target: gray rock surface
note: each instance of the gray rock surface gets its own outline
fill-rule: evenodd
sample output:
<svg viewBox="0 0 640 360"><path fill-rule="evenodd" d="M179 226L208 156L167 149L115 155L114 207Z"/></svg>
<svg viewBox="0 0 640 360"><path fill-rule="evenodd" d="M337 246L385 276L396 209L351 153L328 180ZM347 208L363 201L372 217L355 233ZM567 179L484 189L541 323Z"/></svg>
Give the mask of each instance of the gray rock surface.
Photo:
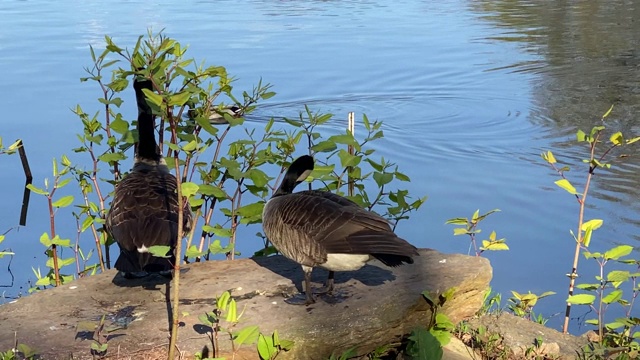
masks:
<svg viewBox="0 0 640 360"><path fill-rule="evenodd" d="M281 338L295 341L294 348L277 359L325 359L332 353L339 354L355 346L359 354L365 354L382 345L398 342L416 326L426 324L431 310L420 294L424 289L436 294L455 286L455 295L441 310L454 322L470 317L478 310L492 275L492 269L487 259L455 254L443 254L433 250L422 249L414 264L391 269L375 261L357 271L336 273L336 290L333 297L323 297L309 307L290 305L284 302L283 293L294 293L301 288L302 272L298 265L280 256L230 261L210 261L183 266L180 279L180 330L178 346L188 356L210 344L205 330L197 316L214 309L216 296L229 289L238 304L238 311L245 310L239 328L258 324L262 333L270 334L277 329ZM68 358L71 353L74 359L91 358L90 348L94 325L106 314L106 326L127 326L109 333L108 354L123 359L127 358L144 359L168 344L170 307L165 293L169 285L160 276L126 281L113 270L98 275L84 278L54 289L45 290L0 307L0 350L13 348L15 333L19 342L31 346L47 359ZM324 282L327 272L316 268L312 279L317 288ZM248 358L258 358L254 345L245 345L240 352ZM223 352L230 352L230 341L221 335L220 347Z"/></svg>

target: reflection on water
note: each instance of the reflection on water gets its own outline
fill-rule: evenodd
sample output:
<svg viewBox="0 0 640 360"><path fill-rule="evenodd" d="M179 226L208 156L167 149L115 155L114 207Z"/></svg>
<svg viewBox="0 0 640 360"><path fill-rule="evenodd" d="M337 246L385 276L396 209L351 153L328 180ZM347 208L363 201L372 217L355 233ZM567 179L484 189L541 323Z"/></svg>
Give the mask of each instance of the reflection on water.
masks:
<svg viewBox="0 0 640 360"><path fill-rule="evenodd" d="M408 223L399 225L398 232L418 246L435 248L445 252L467 252L466 239L451 236L451 228L443 225L446 219L470 215L475 210L503 209L483 223L486 234L494 229L511 244L509 253L488 254L495 269L493 287L502 293L552 290L562 294L542 301L540 311L551 315L562 308L572 241L567 231L576 225L577 207L573 198L552 184L558 178L538 156L549 149L574 169L568 174L578 187L584 179L581 160L588 149L571 142L577 129L588 130L613 103L616 108L606 123L612 130L640 134L640 128L634 118L639 106L639 7L630 1L589 2L479 1L452 0L435 2L333 1L205 1L167 6L147 1L0 2L4 21L0 22L0 68L5 70L0 90L5 119L0 134L7 141L24 138L37 186L50 174L50 157L68 154L75 163L87 160L70 152L80 125L68 109L79 103L88 114L99 110L97 88L78 81L90 61L88 45L101 49L104 35L111 35L118 44L131 47L147 28L160 29L190 47L191 57L224 67L237 78L236 89L250 89L260 78L274 85L277 96L260 106L248 123L259 128L269 118L297 117L307 104L314 111L332 112L336 117L321 129L328 135L344 131L347 112L366 113L371 120L384 120L385 137L374 145L379 155L396 162L414 180L406 185L415 196L429 195L428 203ZM608 171L597 171L588 216L605 218L605 226L599 230L593 248L605 248L616 242L637 241L640 219L638 179L639 151L635 146ZM6 243L17 253L15 263L45 267L38 238L47 228L47 211L41 198L31 198L29 226L9 235ZM0 157L0 193L8 204L19 204L24 179L12 175L21 168L16 158ZM247 257L260 245L251 226L241 233L240 251ZM59 214L57 227L64 237L75 237L75 223L70 215ZM0 231L16 224L16 208L0 208ZM28 268L18 270L13 295L33 277ZM136 108L125 101L121 112L132 119Z"/></svg>

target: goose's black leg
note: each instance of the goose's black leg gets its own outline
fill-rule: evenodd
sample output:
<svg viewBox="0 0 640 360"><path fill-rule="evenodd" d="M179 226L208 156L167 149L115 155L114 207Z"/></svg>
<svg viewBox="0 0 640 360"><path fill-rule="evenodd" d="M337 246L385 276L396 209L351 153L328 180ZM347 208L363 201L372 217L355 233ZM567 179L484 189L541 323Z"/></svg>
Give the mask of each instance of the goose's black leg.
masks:
<svg viewBox="0 0 640 360"><path fill-rule="evenodd" d="M303 298L302 294L298 294L292 297L285 300L286 303L294 305L310 305L316 302L313 296L313 291L311 285L311 273L313 268L303 265L304 279L304 287L305 297Z"/></svg>
<svg viewBox="0 0 640 360"><path fill-rule="evenodd" d="M315 291L315 294L326 294L331 295L334 287L334 271L329 271L328 277L327 279L324 287Z"/></svg>

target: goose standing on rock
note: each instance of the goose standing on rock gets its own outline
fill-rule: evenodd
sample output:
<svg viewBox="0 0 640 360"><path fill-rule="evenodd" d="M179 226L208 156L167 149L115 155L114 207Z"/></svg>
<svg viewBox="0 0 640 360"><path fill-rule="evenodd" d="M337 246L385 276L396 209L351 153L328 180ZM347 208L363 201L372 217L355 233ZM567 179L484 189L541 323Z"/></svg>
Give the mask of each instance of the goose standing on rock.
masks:
<svg viewBox="0 0 640 360"><path fill-rule="evenodd" d="M413 256L419 256L416 248L395 234L387 220L375 213L364 209L355 203L341 196L325 191L311 190L293 193L294 188L308 177L314 167L314 158L306 155L298 158L290 165L279 187L265 206L263 212L263 229L267 237L284 256L302 265L304 273L304 289L306 296L304 304L308 305L315 302L312 293L310 276L313 268L319 266L330 271L324 293L333 289L333 271L351 271L359 269L374 257L390 267L413 263Z"/></svg>
<svg viewBox="0 0 640 360"><path fill-rule="evenodd" d="M170 173L155 141L154 117L142 89L152 90L151 80L136 78L133 83L138 107L138 121L137 125L139 138L134 166L130 173L116 186L114 198L106 220L106 229L119 245L120 254L114 266L127 278L138 277L151 273L159 273L170 277L175 261L174 249L178 233L178 203L176 178ZM155 245L170 246L169 258L158 258L148 252L148 248ZM183 227L185 232L189 232L191 212L185 206Z"/></svg>

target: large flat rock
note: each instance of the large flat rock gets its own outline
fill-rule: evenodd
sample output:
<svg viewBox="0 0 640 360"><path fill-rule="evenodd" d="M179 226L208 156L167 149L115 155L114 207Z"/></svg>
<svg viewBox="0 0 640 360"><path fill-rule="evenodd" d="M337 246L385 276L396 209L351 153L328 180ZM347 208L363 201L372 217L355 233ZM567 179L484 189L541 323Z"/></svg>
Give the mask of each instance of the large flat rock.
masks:
<svg viewBox="0 0 640 360"><path fill-rule="evenodd" d="M292 293L301 288L302 272L300 266L280 256L229 261L210 261L183 266L180 278L180 320L182 324L178 344L181 351L190 354L201 350L210 343L198 316L213 309L216 297L226 290L231 290L240 310L246 309L239 327L259 325L261 333L270 334L277 329L281 338L296 341L292 351L280 355L277 359L326 359L332 352L340 353L355 346L362 355L382 345L397 342L415 327L427 323L431 310L420 294L425 290L438 294L452 287L456 289L453 299L447 302L442 310L455 322L472 316L479 308L492 276L492 269L487 259L456 254L445 254L422 248L414 264L389 269L375 260L358 271L337 273L334 297L323 297L310 307L285 304L282 293ZM109 355L126 356L130 354L152 353L168 343L170 306L166 296L168 282L157 276L134 280L122 279L114 269L105 273L81 279L57 288L45 290L0 307L0 349L12 349L16 333L18 341L34 348L46 359L68 358L71 353L74 359L90 359L91 325L105 315L107 325L126 324L126 328L109 333ZM327 272L316 268L313 279L317 288L324 282ZM254 345L242 347L249 358L257 358ZM221 336L220 348L229 352L230 342ZM137 354L131 358L142 359L146 357Z"/></svg>

